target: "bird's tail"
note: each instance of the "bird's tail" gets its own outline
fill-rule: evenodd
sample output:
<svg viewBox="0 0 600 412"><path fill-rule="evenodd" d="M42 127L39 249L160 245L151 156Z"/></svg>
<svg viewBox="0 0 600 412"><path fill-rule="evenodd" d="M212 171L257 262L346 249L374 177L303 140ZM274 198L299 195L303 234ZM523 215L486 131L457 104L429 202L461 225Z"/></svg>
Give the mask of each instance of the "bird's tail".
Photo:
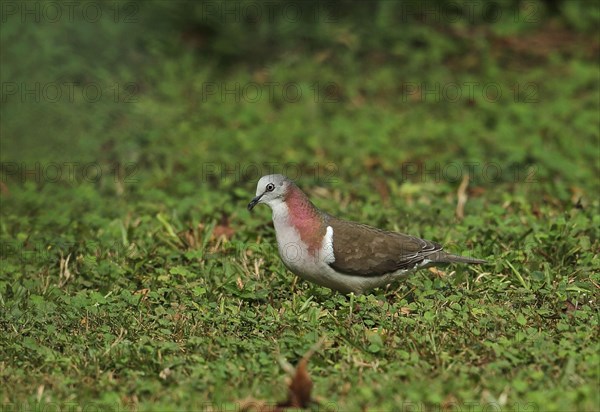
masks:
<svg viewBox="0 0 600 412"><path fill-rule="evenodd" d="M488 262L485 260L468 257L450 254L442 252L432 260L436 263L455 263L478 264L485 264Z"/></svg>

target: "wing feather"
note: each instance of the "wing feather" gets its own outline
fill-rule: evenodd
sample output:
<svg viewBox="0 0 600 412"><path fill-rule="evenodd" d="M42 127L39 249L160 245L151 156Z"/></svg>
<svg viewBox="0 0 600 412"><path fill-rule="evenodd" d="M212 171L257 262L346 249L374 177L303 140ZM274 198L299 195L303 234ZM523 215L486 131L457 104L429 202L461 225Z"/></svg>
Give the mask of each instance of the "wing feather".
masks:
<svg viewBox="0 0 600 412"><path fill-rule="evenodd" d="M367 225L341 220L332 216L327 216L327 224L333 228L333 249L335 260L328 264L335 270L344 274L369 277L387 274L403 269L412 269L430 256L442 251L442 246L436 243L400 233L384 231Z"/></svg>

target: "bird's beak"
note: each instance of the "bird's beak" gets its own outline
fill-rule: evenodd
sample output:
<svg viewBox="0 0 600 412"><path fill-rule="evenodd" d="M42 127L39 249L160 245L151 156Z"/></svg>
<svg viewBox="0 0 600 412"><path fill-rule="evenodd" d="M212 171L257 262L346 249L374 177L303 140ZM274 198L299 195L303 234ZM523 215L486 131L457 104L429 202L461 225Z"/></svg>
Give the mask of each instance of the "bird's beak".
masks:
<svg viewBox="0 0 600 412"><path fill-rule="evenodd" d="M252 201L248 204L247 209L250 211L257 205L264 194L264 193L260 195L259 195L252 199Z"/></svg>

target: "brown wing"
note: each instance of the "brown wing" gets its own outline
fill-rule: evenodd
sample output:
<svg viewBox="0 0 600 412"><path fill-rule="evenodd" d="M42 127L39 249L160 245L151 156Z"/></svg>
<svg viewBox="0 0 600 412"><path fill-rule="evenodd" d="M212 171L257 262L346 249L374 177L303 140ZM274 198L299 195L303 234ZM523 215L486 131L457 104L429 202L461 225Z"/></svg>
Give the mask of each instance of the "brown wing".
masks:
<svg viewBox="0 0 600 412"><path fill-rule="evenodd" d="M442 250L442 246L436 243L399 233L385 231L358 223L344 221L328 215L327 224L333 228L333 249L335 261L329 264L333 269L344 274L362 276L379 276L402 269L411 269L428 257Z"/></svg>

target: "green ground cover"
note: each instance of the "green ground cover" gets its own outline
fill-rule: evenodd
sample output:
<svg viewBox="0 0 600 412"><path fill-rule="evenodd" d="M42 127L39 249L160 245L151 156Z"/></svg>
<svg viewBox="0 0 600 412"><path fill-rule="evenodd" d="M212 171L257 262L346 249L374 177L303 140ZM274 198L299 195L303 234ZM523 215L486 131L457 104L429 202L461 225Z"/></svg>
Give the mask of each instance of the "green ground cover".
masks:
<svg viewBox="0 0 600 412"><path fill-rule="evenodd" d="M0 410L239 410L242 400L283 401L286 385L280 357L294 364L322 337L324 341L307 366L321 410L599 410L598 298L600 285L599 132L598 5L591 2L494 2L503 14L494 19L476 6L473 17L442 14L444 2L433 2L431 18L400 3L302 3L303 16L282 18L280 4L272 17L248 18L249 8L230 12L243 18L232 21L202 3L164 2L98 3L104 15L96 21L78 11L51 22L50 2L40 2L40 22L23 13L22 2L3 3L1 143ZM445 267L442 273L421 271L386 289L352 299L299 280L285 268L278 257L268 207L245 211L259 176L272 171L289 174L324 209L332 214L448 244L451 250L490 260L486 267ZM470 178L463 219L456 219L457 189L466 173ZM265 2L252 4L265 12Z"/></svg>

